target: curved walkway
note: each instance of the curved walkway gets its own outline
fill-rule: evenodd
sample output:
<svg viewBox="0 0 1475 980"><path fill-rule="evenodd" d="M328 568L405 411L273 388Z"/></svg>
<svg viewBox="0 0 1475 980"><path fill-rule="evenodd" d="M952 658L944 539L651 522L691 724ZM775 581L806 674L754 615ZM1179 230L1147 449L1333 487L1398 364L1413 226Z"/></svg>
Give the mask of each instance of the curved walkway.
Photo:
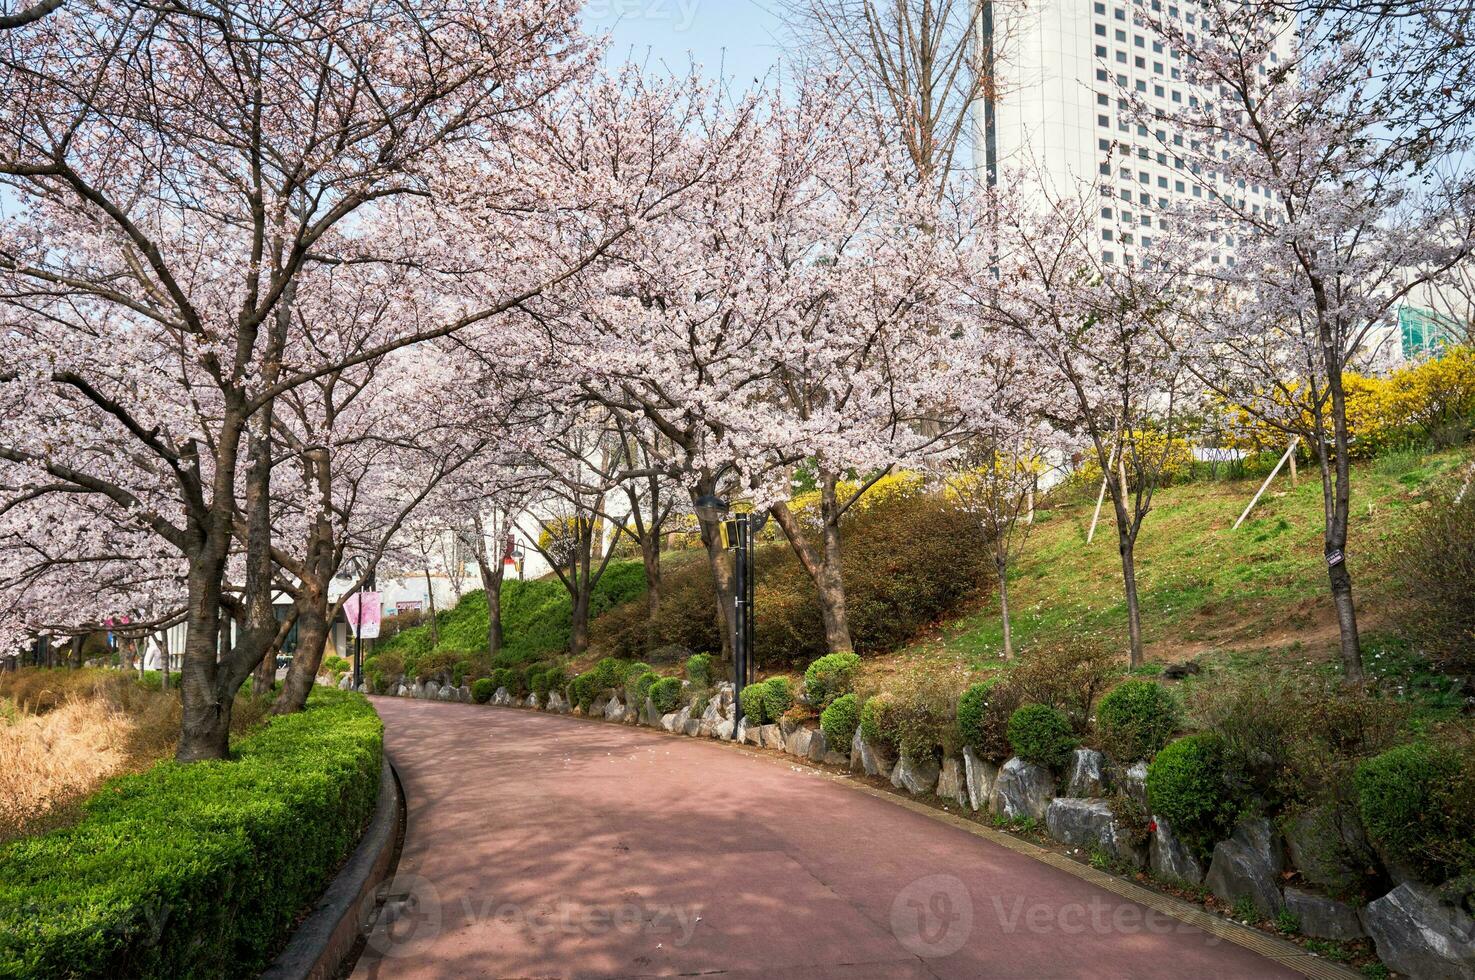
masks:
<svg viewBox="0 0 1475 980"><path fill-rule="evenodd" d="M1255 978L1300 976L1286 967L977 836L800 767L709 741L513 709L382 698L374 700L386 724L386 745L404 781L408 810L407 836L391 900L354 972L356 977L619 977L685 975L766 978L1009 977Z"/></svg>

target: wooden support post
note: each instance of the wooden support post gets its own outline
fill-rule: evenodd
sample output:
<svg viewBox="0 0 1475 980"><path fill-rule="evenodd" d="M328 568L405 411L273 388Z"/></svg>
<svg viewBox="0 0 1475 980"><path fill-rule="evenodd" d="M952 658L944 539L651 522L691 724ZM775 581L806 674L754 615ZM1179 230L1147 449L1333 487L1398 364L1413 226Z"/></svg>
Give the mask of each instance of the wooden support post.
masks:
<svg viewBox="0 0 1475 980"><path fill-rule="evenodd" d="M1098 496L1093 517L1088 534L1087 543L1089 544L1093 541L1104 499L1107 488L1107 482L1110 478L1109 471L1114 463L1116 456L1115 446L1109 456L1107 472L1103 474L1103 481Z"/></svg>
<svg viewBox="0 0 1475 980"><path fill-rule="evenodd" d="M1299 437L1294 437L1291 442L1286 452L1266 479L1233 526L1236 530L1245 520L1253 508L1275 477L1293 455L1299 441Z"/></svg>

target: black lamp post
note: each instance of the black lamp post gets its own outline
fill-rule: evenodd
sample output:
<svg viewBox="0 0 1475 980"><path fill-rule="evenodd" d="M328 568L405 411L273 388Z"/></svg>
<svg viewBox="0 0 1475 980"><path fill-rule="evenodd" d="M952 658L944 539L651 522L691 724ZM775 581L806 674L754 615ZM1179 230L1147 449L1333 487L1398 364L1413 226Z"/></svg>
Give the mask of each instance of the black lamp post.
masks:
<svg viewBox="0 0 1475 980"><path fill-rule="evenodd" d="M743 713L740 695L744 687L752 682L754 671L754 589L755 581L753 555L756 536L767 518L751 513L740 513L728 519L728 503L713 495L705 495L695 500L695 509L700 519L721 528L725 546L734 551L734 600L733 639L735 722L742 721Z"/></svg>

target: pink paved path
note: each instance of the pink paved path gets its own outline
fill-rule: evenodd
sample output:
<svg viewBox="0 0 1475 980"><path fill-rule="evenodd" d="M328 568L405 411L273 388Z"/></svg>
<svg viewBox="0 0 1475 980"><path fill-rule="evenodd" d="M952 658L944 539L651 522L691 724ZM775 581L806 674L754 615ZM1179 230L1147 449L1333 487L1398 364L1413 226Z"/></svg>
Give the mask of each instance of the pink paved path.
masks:
<svg viewBox="0 0 1475 980"><path fill-rule="evenodd" d="M395 891L415 895L413 907L387 933L381 922L355 972L358 977L618 977L707 974L752 978L1053 977L1212 978L1297 976L1277 965L986 840L803 770L709 741L512 709L382 698L374 701L387 725L386 744L406 786L408 827Z"/></svg>

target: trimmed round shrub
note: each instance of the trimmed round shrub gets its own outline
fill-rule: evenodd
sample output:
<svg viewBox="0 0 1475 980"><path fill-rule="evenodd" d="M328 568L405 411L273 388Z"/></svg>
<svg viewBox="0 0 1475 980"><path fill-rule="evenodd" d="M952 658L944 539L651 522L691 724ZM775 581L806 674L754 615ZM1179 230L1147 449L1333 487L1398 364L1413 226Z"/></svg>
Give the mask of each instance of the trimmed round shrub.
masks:
<svg viewBox="0 0 1475 980"><path fill-rule="evenodd" d="M744 718L752 725L764 724L763 717L764 711L762 686L757 683L743 687L739 695L739 700Z"/></svg>
<svg viewBox="0 0 1475 980"><path fill-rule="evenodd" d="M688 658L685 664L685 672L692 685L698 687L706 687L710 685L713 679L712 674L713 657L709 654L699 653Z"/></svg>
<svg viewBox="0 0 1475 980"><path fill-rule="evenodd" d="M660 679L660 675L647 667L638 675L633 674L627 675L625 686L626 701L631 705L638 708L642 707L652 685Z"/></svg>
<svg viewBox="0 0 1475 980"><path fill-rule="evenodd" d="M511 671L505 668L498 668L491 671L488 678L491 681L494 693L497 689L509 687L509 678Z"/></svg>
<svg viewBox="0 0 1475 980"><path fill-rule="evenodd" d="M569 694L571 702L576 706L586 711L590 708L594 700L606 686L602 682L602 677L594 671L588 671L575 676L569 683Z"/></svg>
<svg viewBox="0 0 1475 980"><path fill-rule="evenodd" d="M680 679L673 677L658 678L649 686L648 695L659 713L665 714L675 711L679 703L682 688Z"/></svg>
<svg viewBox="0 0 1475 980"><path fill-rule="evenodd" d="M471 661L463 659L455 663L452 670L453 676L453 686L460 687L471 670Z"/></svg>
<svg viewBox="0 0 1475 980"><path fill-rule="evenodd" d="M567 675L564 667L556 666L548 669L543 675L545 692L562 690L567 684Z"/></svg>
<svg viewBox="0 0 1475 980"><path fill-rule="evenodd" d="M549 675L549 671L538 671L528 675L528 685L532 693L541 696L546 695L550 689Z"/></svg>
<svg viewBox="0 0 1475 980"><path fill-rule="evenodd" d="M1369 837L1384 857L1414 868L1427 880L1436 884L1460 875L1475 874L1475 841L1470 832L1475 823L1475 761L1451 744L1424 741L1395 747L1359 764L1355 776L1360 814Z"/></svg>
<svg viewBox="0 0 1475 980"><path fill-rule="evenodd" d="M957 710L958 735L963 744L971 747L982 758L1000 763L1008 759L1012 752L1008 737L1009 718L1020 705L1020 694L1002 677L995 677L970 686L960 697Z"/></svg>
<svg viewBox="0 0 1475 980"><path fill-rule="evenodd" d="M626 669L626 662L614 657L606 657L599 660L589 672L594 678L600 690L617 687L623 683Z"/></svg>
<svg viewBox="0 0 1475 980"><path fill-rule="evenodd" d="M480 678L473 683L471 689L473 701L478 704L486 704L492 699L496 689L492 680L488 678Z"/></svg>
<svg viewBox="0 0 1475 980"><path fill-rule="evenodd" d="M1168 821L1175 835L1190 845L1202 856L1208 855L1216 843L1229 835L1242 808L1238 795L1231 787L1228 770L1226 745L1221 737L1212 733L1196 733L1173 741L1158 752L1148 768L1146 785L1150 811Z"/></svg>
<svg viewBox="0 0 1475 980"><path fill-rule="evenodd" d="M1097 733L1103 750L1116 761L1125 764L1150 759L1169 742L1182 723L1182 713L1179 703L1172 693L1157 683L1144 680L1128 680L1107 693L1098 704L1096 715Z"/></svg>
<svg viewBox="0 0 1475 980"><path fill-rule="evenodd" d="M862 706L860 714L860 726L863 739L874 744L895 744L895 735L890 716L894 701L889 694L882 693L867 699Z"/></svg>
<svg viewBox="0 0 1475 980"><path fill-rule="evenodd" d="M852 691L855 678L861 664L860 657L853 653L828 654L813 661L805 671L805 693L810 704L822 708L828 705L838 697Z"/></svg>
<svg viewBox="0 0 1475 980"><path fill-rule="evenodd" d="M855 693L845 693L835 698L821 713L821 728L830 747L836 751L840 751L851 742L858 725L860 712Z"/></svg>
<svg viewBox="0 0 1475 980"><path fill-rule="evenodd" d="M651 666L646 663L637 661L627 665L623 673L622 682L627 685L652 670Z"/></svg>
<svg viewBox="0 0 1475 980"><path fill-rule="evenodd" d="M1015 754L1026 761L1056 770L1064 768L1078 743L1065 713L1045 705L1029 704L1019 708L1011 715L1008 725L1008 740Z"/></svg>
<svg viewBox="0 0 1475 980"><path fill-rule="evenodd" d="M765 723L775 723L794 705L793 687L787 677L776 676L769 678L756 687L761 688Z"/></svg>

